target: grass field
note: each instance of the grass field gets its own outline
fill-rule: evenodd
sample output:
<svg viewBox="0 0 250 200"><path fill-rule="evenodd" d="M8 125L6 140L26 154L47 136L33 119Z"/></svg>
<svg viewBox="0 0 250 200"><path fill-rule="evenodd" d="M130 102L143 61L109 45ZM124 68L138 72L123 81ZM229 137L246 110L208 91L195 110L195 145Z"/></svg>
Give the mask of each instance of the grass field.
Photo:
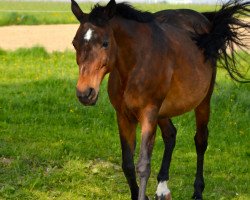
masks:
<svg viewBox="0 0 250 200"><path fill-rule="evenodd" d="M0 1L0 26L9 25L19 25L26 24L24 25L46 24L64 24L77 23L70 9L70 2L30 2L8 1ZM135 4L134 6L139 9L144 10L148 10L152 12L165 9L186 8L193 9L199 11L203 11L214 10L216 6L206 5L177 5L165 4ZM80 3L81 7L85 12L89 12L91 8L94 4L90 3Z"/></svg>
<svg viewBox="0 0 250 200"><path fill-rule="evenodd" d="M0 51L0 182L0 199L75 199L94 200L92 199L122 200L129 199L129 190L120 166L121 160L120 145L114 111L109 103L106 91L107 78L103 82L99 100L96 107L82 107L75 97L75 85L78 74L74 52L69 52L48 54L43 48L34 48L32 49L23 49L12 52ZM250 148L249 144L250 120L250 84L237 84L231 81L223 71L219 70L216 86L212 101L209 144L205 159L205 174L206 188L204 194L204 200L250 200L250 181L249 166ZM177 143L173 156L170 174L171 178L170 185L174 199L183 200L190 199L193 191L196 157L193 139L195 129L193 113L189 113L173 120L178 130ZM152 161L152 171L148 186L148 194L152 199L157 185L156 178L160 164L163 151L163 143L158 131Z"/></svg>

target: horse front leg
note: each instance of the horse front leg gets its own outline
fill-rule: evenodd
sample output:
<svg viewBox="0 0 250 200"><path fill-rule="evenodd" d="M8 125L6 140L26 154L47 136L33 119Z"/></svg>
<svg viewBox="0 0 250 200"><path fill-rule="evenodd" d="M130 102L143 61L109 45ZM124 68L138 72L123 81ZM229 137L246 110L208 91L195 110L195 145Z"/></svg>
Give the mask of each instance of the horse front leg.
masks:
<svg viewBox="0 0 250 200"><path fill-rule="evenodd" d="M162 133L162 137L165 145L165 148L162 162L160 171L157 178L158 182L158 185L155 197L156 200L171 200L171 195L167 185L167 181L169 180L169 172L170 164L172 156L172 153L174 149L176 141L176 135L177 131L172 122L169 118L163 118L165 119L161 119L157 122L160 127Z"/></svg>
<svg viewBox="0 0 250 200"><path fill-rule="evenodd" d="M119 130L121 144L122 152L122 168L130 188L131 194L131 199L133 200L137 200L138 198L139 188L136 181L136 177L134 161L134 151L136 143L135 139L136 137L136 129L137 123L134 121L128 118L127 116L120 113L117 113L117 118Z"/></svg>
<svg viewBox="0 0 250 200"><path fill-rule="evenodd" d="M157 123L157 115L155 110L154 109L150 109L145 111L144 111L141 116L140 122L142 127L141 136L141 140L140 153L138 162L137 166L137 170L140 180L140 184L139 195L138 200L144 200L148 199L146 196L146 188L147 184L150 174L150 161L154 143Z"/></svg>

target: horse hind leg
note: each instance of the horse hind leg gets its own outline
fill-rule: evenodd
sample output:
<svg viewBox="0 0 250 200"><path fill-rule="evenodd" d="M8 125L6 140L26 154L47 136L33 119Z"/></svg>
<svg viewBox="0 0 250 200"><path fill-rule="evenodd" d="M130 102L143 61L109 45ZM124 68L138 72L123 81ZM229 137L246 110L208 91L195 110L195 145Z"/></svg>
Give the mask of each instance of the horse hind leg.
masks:
<svg viewBox="0 0 250 200"><path fill-rule="evenodd" d="M172 153L175 146L176 140L176 134L177 132L171 120L167 118L158 121L158 126L159 124L162 133L162 137L165 145L165 147L161 168L157 178L158 182L158 185L155 197L156 200L171 200L171 194L169 188L168 190L167 182L169 179L169 172L170 164L172 156Z"/></svg>
<svg viewBox="0 0 250 200"><path fill-rule="evenodd" d="M202 198L202 193L205 187L205 185L203 175L204 155L207 148L208 140L208 129L207 124L208 126L210 111L210 100L211 99L203 101L195 110L196 122L196 134L194 138L196 147L197 159L197 168L195 180L194 185L194 191L193 198L197 200L201 200Z"/></svg>

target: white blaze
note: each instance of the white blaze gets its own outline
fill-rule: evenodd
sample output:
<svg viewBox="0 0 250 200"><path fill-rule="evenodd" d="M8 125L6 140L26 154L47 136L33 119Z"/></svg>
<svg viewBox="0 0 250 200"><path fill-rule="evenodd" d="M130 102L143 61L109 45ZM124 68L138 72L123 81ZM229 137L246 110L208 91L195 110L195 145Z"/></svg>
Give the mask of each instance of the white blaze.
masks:
<svg viewBox="0 0 250 200"><path fill-rule="evenodd" d="M160 182L158 185L156 193L158 197L163 196L161 195L165 196L170 193L170 189L169 191L167 184L167 181L163 181L165 182Z"/></svg>
<svg viewBox="0 0 250 200"><path fill-rule="evenodd" d="M91 29L87 29L89 30L85 33L84 38L84 39L88 41L92 38L93 30Z"/></svg>

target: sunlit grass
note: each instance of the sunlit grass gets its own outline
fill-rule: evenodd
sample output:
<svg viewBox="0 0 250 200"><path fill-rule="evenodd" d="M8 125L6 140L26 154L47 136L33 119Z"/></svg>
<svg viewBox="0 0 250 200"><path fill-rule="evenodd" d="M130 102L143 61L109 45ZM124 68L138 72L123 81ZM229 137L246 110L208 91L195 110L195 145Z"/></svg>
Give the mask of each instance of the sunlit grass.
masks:
<svg viewBox="0 0 250 200"><path fill-rule="evenodd" d="M70 9L70 2L33 2L11 1L0 1L0 26L9 25L25 25L48 24L64 24L77 23L77 22ZM135 7L139 9L154 12L161 10L168 9L184 8L193 9L202 12L202 11L215 10L216 6L208 5L192 5L194 4L186 5L174 5L163 3L158 4L134 4ZM95 3L79 3L84 12L88 13L91 9Z"/></svg>
<svg viewBox="0 0 250 200"><path fill-rule="evenodd" d="M73 52L55 53L49 54L42 48L34 48L32 49L23 49L12 52L0 51L0 182L0 199L82 199L86 200L101 199L125 200L130 198L128 187L120 166L121 160L120 144L114 111L109 102L106 90L107 78L103 82L98 103L95 107L82 107L75 97L75 86L78 73ZM204 194L204 199L210 200L219 199L246 200L250 198L249 189L250 180L249 169L250 96L250 84L237 84L231 81L224 71L219 70L217 82L212 101L212 115L211 113L209 144L205 159L205 174L206 188ZM170 175L170 186L174 199L183 200L190 199L193 191L196 157L193 139L195 129L194 116L192 112L176 118L174 122L178 130L177 143L173 156ZM158 132L152 160L152 172L148 187L148 194L152 198L156 188L156 177L160 165L163 149L163 143ZM138 147L136 156L138 156Z"/></svg>

